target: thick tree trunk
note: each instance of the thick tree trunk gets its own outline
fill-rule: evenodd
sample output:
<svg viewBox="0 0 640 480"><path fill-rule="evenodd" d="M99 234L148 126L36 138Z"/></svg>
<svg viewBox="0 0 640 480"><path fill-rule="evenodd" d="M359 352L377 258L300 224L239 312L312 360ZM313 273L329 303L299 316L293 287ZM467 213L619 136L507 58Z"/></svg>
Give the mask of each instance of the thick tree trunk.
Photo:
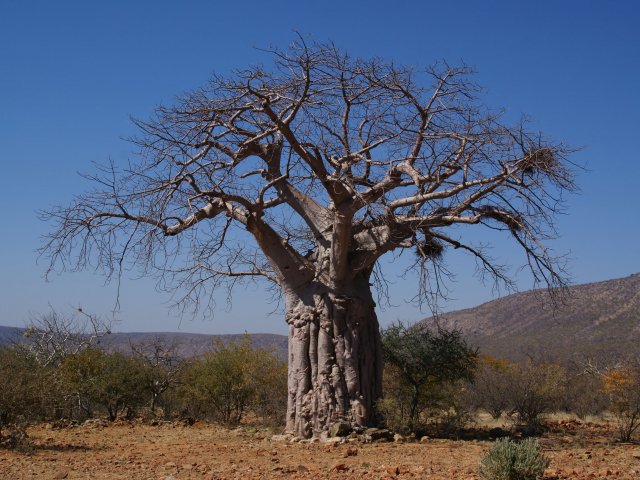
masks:
<svg viewBox="0 0 640 480"><path fill-rule="evenodd" d="M287 295L287 320L289 327L288 401L286 431L299 437L307 438L319 435L337 421L346 421L355 426L370 426L376 423L375 403L381 397L382 371L381 347L378 323L368 282L362 282L347 289L345 294L337 295L323 286L315 284L306 287L304 291Z"/></svg>

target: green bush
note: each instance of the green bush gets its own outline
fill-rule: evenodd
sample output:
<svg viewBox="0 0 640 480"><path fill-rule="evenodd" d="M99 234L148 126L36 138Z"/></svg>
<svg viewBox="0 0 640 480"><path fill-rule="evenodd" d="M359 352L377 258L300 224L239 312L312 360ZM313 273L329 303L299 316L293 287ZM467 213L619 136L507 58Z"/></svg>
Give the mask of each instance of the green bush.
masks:
<svg viewBox="0 0 640 480"><path fill-rule="evenodd" d="M192 360L185 365L179 380L180 386L177 394L182 404L181 412L183 416L215 420L231 425L238 425L249 411L265 422L271 423L276 419L284 419L286 410L286 366L270 350L251 347L251 339L248 335L239 342L214 342L212 349L204 354L201 358Z"/></svg>
<svg viewBox="0 0 640 480"><path fill-rule="evenodd" d="M460 398L463 380L470 380L473 376L477 359L477 352L466 344L459 331L432 331L420 325L406 326L399 322L382 331L382 344L385 363L383 390L386 396L377 404L379 409L389 427L397 431L406 432L415 432L425 428L427 423L439 424L438 430L446 430L448 434L459 427L461 421L466 417Z"/></svg>
<svg viewBox="0 0 640 480"><path fill-rule="evenodd" d="M0 352L0 445L14 446L12 440L24 435L24 425L30 422L42 420L48 418L60 400L55 382L50 380L51 369L40 366L34 357L14 348L2 348Z"/></svg>
<svg viewBox="0 0 640 480"><path fill-rule="evenodd" d="M544 470L549 466L549 459L543 454L537 441L533 439L527 439L519 443L507 438L496 440L489 452L482 459L479 471L481 477L486 480L537 480L543 478Z"/></svg>
<svg viewBox="0 0 640 480"><path fill-rule="evenodd" d="M89 417L93 415L94 405L103 408L112 422L123 413L130 418L136 410L150 402L151 394L149 387L151 374L149 370L140 359L118 353L107 353L103 351L91 348L87 348L79 353L66 356L61 366L63 378L69 394L77 398L79 405Z"/></svg>

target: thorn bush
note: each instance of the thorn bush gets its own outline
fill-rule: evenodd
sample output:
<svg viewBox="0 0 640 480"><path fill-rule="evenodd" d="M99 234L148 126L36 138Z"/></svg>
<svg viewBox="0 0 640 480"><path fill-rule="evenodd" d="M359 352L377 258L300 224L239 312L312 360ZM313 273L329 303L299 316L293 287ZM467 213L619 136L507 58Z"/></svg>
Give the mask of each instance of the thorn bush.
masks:
<svg viewBox="0 0 640 480"><path fill-rule="evenodd" d="M526 439L521 442L516 442L508 438L503 438L496 441L489 452L482 459L479 471L481 478L488 480L537 480L543 478L544 470L549 466L549 459L544 455L538 442L533 439Z"/></svg>

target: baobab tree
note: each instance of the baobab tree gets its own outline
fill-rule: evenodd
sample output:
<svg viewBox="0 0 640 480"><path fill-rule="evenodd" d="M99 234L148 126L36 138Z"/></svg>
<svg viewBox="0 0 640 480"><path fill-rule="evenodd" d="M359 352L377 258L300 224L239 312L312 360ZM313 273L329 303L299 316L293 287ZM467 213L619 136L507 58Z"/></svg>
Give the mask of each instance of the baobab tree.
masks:
<svg viewBox="0 0 640 480"><path fill-rule="evenodd" d="M173 106L160 106L149 121L133 120L141 133L132 141L140 148L135 160L124 166L111 163L91 178L97 189L76 197L69 207L55 208L42 214L55 223L43 247L53 269L100 267L109 275L117 274L126 265L157 273L163 285L180 292L180 304L207 305L212 291L248 279L262 278L278 287L283 295L289 334L288 410L285 430L302 438L317 435L339 419L357 425L376 424L375 402L381 397L381 347L372 286L386 275L376 264L386 252L412 250L419 276L418 298L428 293L429 279L443 270L446 248L461 249L476 259L481 271L509 285L508 271L473 243L473 232L481 226L502 231L520 246L535 282L552 288L564 284L563 270L546 245L553 234L553 216L561 205L562 193L573 188L566 147L530 130L524 121L512 127L483 105L468 70L441 63L422 70L400 66L377 59L355 59L331 45L296 43L288 49L270 51L271 67L249 67L224 78L215 75L206 86L178 99Z"/></svg>

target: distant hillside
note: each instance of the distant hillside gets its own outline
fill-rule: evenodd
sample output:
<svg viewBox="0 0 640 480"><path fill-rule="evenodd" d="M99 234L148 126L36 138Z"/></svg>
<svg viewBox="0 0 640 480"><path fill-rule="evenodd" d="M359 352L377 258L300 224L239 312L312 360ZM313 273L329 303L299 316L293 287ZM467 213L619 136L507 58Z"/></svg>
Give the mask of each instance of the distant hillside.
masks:
<svg viewBox="0 0 640 480"><path fill-rule="evenodd" d="M145 333L136 332L132 333L113 333L101 338L101 344L108 349L125 352L130 351L131 345L148 345L159 340L165 345L174 345L179 356L186 358L201 355L211 347L214 340L219 339L225 342L234 341L239 341L245 336L241 334L215 335L185 333L164 332L160 333ZM286 361L287 356L288 340L286 336L274 334L251 334L252 347L273 349L279 357Z"/></svg>
<svg viewBox="0 0 640 480"><path fill-rule="evenodd" d="M0 326L0 346L10 344L21 339L23 329L15 327Z"/></svg>
<svg viewBox="0 0 640 480"><path fill-rule="evenodd" d="M531 291L510 295L473 308L452 312L441 316L438 320L443 327L460 329L470 342L480 348L481 352L497 356L520 359L527 355L538 357L558 357L587 356L592 358L611 357L640 353L640 273L628 277L570 287L566 304L554 308L544 293ZM426 323L433 323L433 319L425 319Z"/></svg>
<svg viewBox="0 0 640 480"><path fill-rule="evenodd" d="M178 355L184 358L188 358L200 355L210 348L214 339L220 339L226 342L231 341L238 341L243 338L244 334L222 335L215 335L184 333L164 332L154 333L135 332L131 333L113 333L100 338L100 345L106 349L124 352L131 352L131 345L148 345L154 342L160 342L164 345L174 346ZM260 347L274 350L279 357L286 361L288 340L286 336L274 334L250 334L253 347ZM13 327L0 326L0 346L7 345L17 341L23 341L22 334L24 329Z"/></svg>

